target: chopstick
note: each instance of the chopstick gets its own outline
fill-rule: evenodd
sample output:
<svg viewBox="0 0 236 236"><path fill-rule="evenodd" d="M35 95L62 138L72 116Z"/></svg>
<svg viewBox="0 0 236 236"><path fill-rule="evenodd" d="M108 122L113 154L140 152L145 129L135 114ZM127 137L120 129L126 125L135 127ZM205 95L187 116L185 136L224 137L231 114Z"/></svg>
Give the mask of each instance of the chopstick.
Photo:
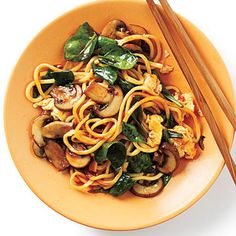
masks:
<svg viewBox="0 0 236 236"><path fill-rule="evenodd" d="M227 99L210 71L204 61L202 57L196 48L177 16L172 9L167 0L159 0L160 4L161 2L162 7L166 14L169 19L169 21L174 27L184 44L189 54L195 63L208 85L218 102L228 119L231 123L235 131L236 129L236 116L233 108Z"/></svg>
<svg viewBox="0 0 236 236"><path fill-rule="evenodd" d="M207 103L201 91L198 87L197 83L195 81L194 76L188 66L186 60L181 53L180 49L175 42L164 21L162 15L163 14L156 5L153 0L146 0L149 7L164 36L174 55L186 79L187 80L192 91L206 120L207 121L213 135L220 151L225 161L227 167L232 177L235 184L236 184L236 166L231 156L227 145L221 133L213 115L212 114L210 108Z"/></svg>

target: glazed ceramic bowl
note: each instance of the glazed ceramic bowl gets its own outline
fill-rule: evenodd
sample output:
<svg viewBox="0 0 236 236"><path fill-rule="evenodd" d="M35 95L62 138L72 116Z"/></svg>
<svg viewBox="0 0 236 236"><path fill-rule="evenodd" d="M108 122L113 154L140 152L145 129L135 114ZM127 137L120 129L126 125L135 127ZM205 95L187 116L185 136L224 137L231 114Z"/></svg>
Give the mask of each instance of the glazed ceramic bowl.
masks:
<svg viewBox="0 0 236 236"><path fill-rule="evenodd" d="M63 59L63 46L66 40L83 22L88 21L98 33L107 22L113 19L121 19L126 22L140 25L146 28L149 32L158 36L163 43L164 47L168 49L167 45L145 2L146 1L118 0L108 1L102 0L80 6L58 18L41 31L31 42L22 55L16 65L8 85L5 103L5 127L8 144L13 159L24 180L35 194L45 203L54 210L68 218L79 223L96 228L116 230L128 230L142 228L161 223L181 213L195 203L207 191L217 178L222 169L224 162L206 123L203 118L203 133L206 137L205 144L205 149L195 161L183 161L170 182L161 194L156 197L148 199L136 197L130 193L118 198L103 194L89 194L78 192L69 186L69 176L57 171L44 160L34 157L31 151L31 142L29 135L31 121L37 114L31 103L27 101L24 94L26 86L32 79L33 71L38 64L45 62L53 64L60 63ZM232 102L233 92L228 73L224 64L216 50L204 35L193 25L181 16L181 20L225 93ZM233 137L233 130L229 123L196 69L192 68L197 75L198 80L201 84L203 94L207 95L208 101L229 145L231 145ZM168 60L169 64L174 65L174 70L171 74L168 83L177 85L184 92L190 90L176 62L171 54Z"/></svg>

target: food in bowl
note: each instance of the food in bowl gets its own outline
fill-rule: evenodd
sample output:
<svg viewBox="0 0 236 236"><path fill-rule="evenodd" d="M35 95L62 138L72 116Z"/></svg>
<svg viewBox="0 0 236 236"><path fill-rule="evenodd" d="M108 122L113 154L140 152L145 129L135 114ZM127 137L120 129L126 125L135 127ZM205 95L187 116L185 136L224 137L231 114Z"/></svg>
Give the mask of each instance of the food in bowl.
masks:
<svg viewBox="0 0 236 236"><path fill-rule="evenodd" d="M138 25L124 23L122 20L112 20L105 26L100 34L96 33L92 27L86 22L82 24L74 34L64 43L64 61L54 65L43 63L34 68L33 81L28 84L25 93L26 97L40 113L32 125L32 147L36 156L47 159L58 171L67 171L70 175L70 183L73 188L81 191L95 193L100 192L109 193L115 196L119 196L130 190L135 195L141 197L153 197L159 194L168 183L182 158L193 159L197 156L199 150L204 148L199 117L201 113L191 93L183 93L175 86L167 85L168 76L174 68L166 63L166 59L169 55L157 37L148 33L146 29Z"/></svg>

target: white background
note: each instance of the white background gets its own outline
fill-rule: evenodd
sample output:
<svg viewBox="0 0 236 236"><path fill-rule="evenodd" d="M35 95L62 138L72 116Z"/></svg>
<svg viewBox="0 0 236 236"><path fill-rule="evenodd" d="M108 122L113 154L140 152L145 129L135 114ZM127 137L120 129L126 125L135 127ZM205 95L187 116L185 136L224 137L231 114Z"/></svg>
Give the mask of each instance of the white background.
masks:
<svg viewBox="0 0 236 236"><path fill-rule="evenodd" d="M157 226L142 230L127 232L115 232L92 229L73 222L63 217L52 210L39 200L26 185L17 171L12 161L6 145L3 127L3 105L6 86L15 63L31 39L44 27L55 18L69 10L87 1L79 0L37 0L33 1L23 0L7 0L1 1L0 14L0 104L1 105L0 134L1 143L0 150L1 155L0 162L0 235L6 236L11 235L37 236L48 235L68 235L72 236L89 235L104 236L113 235L119 235L124 234L128 236L155 235L166 236L179 235L183 236L187 235L196 236L236 236L236 194L235 187L226 169L225 168L216 182L206 195L190 209L173 219L167 222ZM170 2L174 9L186 17L200 28L210 39L219 51L223 58L230 72L234 85L234 89L236 89L236 14L235 9L236 5L234 0L227 0L223 1L217 0L172 0ZM233 155L236 156L236 142L234 142Z"/></svg>

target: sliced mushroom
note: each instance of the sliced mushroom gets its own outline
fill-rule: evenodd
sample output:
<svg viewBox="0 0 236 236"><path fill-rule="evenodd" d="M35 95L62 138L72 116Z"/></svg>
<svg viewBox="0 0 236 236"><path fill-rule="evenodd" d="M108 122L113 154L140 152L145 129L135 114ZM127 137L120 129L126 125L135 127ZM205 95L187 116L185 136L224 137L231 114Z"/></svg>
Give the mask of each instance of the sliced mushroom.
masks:
<svg viewBox="0 0 236 236"><path fill-rule="evenodd" d="M127 31L116 31L116 38L118 39L122 39L128 36L130 36L130 33L129 35Z"/></svg>
<svg viewBox="0 0 236 236"><path fill-rule="evenodd" d="M89 155L83 156L81 156L71 152L67 149L66 152L66 157L67 161L71 164L70 165L76 168L83 168L87 166L90 162L91 157Z"/></svg>
<svg viewBox="0 0 236 236"><path fill-rule="evenodd" d="M160 152L163 153L167 150L168 151L172 152L174 156L178 159L180 158L179 153L176 147L173 145L167 142L164 142L160 147Z"/></svg>
<svg viewBox="0 0 236 236"><path fill-rule="evenodd" d="M138 183L135 183L131 189L131 192L137 196L147 198L153 197L160 193L164 187L164 184L162 178L159 178L155 184L149 186L145 186Z"/></svg>
<svg viewBox="0 0 236 236"><path fill-rule="evenodd" d="M157 152L155 152L153 156L153 160L156 164L157 163L158 166L162 166L163 165L165 160L163 152L162 154L161 154Z"/></svg>
<svg viewBox="0 0 236 236"><path fill-rule="evenodd" d="M46 146L44 145L46 144L42 134L42 128L49 119L50 121L50 116L48 115L42 115L38 117L33 121L32 128L32 132L33 138L38 145L40 147Z"/></svg>
<svg viewBox="0 0 236 236"><path fill-rule="evenodd" d="M142 48L139 46L135 44L128 43L128 44L123 45L123 47L133 52L138 53L142 53Z"/></svg>
<svg viewBox="0 0 236 236"><path fill-rule="evenodd" d="M161 172L167 174L172 173L177 167L177 162L175 157L172 152L168 151L165 151L164 156L165 159L163 164L162 165L162 166L157 165L157 169Z"/></svg>
<svg viewBox="0 0 236 236"><path fill-rule="evenodd" d="M138 25L133 24L129 24L127 27L129 32L130 32L130 34L136 35L134 34L141 35L146 34L148 33L146 29Z"/></svg>
<svg viewBox="0 0 236 236"><path fill-rule="evenodd" d="M102 109L100 109L96 107L95 112L99 117L103 117L103 118L107 117L111 117L117 114L119 110L123 100L123 93L120 87L118 86L114 86L113 98L109 104Z"/></svg>
<svg viewBox="0 0 236 236"><path fill-rule="evenodd" d="M203 136L201 135L199 140L198 143L198 144L202 151L203 150L205 149L204 142L205 136Z"/></svg>
<svg viewBox="0 0 236 236"><path fill-rule="evenodd" d="M41 158L44 157L46 157L45 152L43 147L39 147L37 143L35 142L33 142L32 147L33 151L35 155Z"/></svg>
<svg viewBox="0 0 236 236"><path fill-rule="evenodd" d="M177 168L179 161L179 154L177 148L172 145L166 142L162 144L160 148L161 156L160 156L162 160L161 162L157 162L157 169L163 173L167 174L171 173Z"/></svg>
<svg viewBox="0 0 236 236"><path fill-rule="evenodd" d="M127 27L130 34L133 35L143 35L148 33L146 29L138 25L133 24L129 24ZM141 48L141 52L145 52L145 53L149 54L150 50L149 46L148 45L145 41L141 40L136 40L131 43L133 43L139 45Z"/></svg>
<svg viewBox="0 0 236 236"><path fill-rule="evenodd" d="M47 144L44 149L47 157L50 163L51 162L55 167L55 168L59 170L60 171L65 170L70 165L65 156L65 153L63 149L57 142L50 140L48 140Z"/></svg>
<svg viewBox="0 0 236 236"><path fill-rule="evenodd" d="M112 93L110 93L109 89L108 89L99 83L95 82L92 82L87 88L84 92L86 96L87 96L92 99L92 100L101 104L105 104L110 102L111 101L113 96Z"/></svg>
<svg viewBox="0 0 236 236"><path fill-rule="evenodd" d="M101 35L114 39L116 39L116 32L119 31L126 31L127 28L125 23L123 21L119 20L113 20L109 22L108 23L103 29Z"/></svg>
<svg viewBox="0 0 236 236"><path fill-rule="evenodd" d="M82 91L79 85L69 85L67 86L58 86L53 89L52 90L50 93L51 95L54 99L54 103L57 108L63 110L68 110L72 109L74 105L79 99L81 97Z"/></svg>
<svg viewBox="0 0 236 236"><path fill-rule="evenodd" d="M66 133L72 129L73 128L73 124L72 123L68 123L60 121L54 121L48 124L43 127L42 128L41 132L44 137L54 139L58 138L62 138L64 135Z"/></svg>

